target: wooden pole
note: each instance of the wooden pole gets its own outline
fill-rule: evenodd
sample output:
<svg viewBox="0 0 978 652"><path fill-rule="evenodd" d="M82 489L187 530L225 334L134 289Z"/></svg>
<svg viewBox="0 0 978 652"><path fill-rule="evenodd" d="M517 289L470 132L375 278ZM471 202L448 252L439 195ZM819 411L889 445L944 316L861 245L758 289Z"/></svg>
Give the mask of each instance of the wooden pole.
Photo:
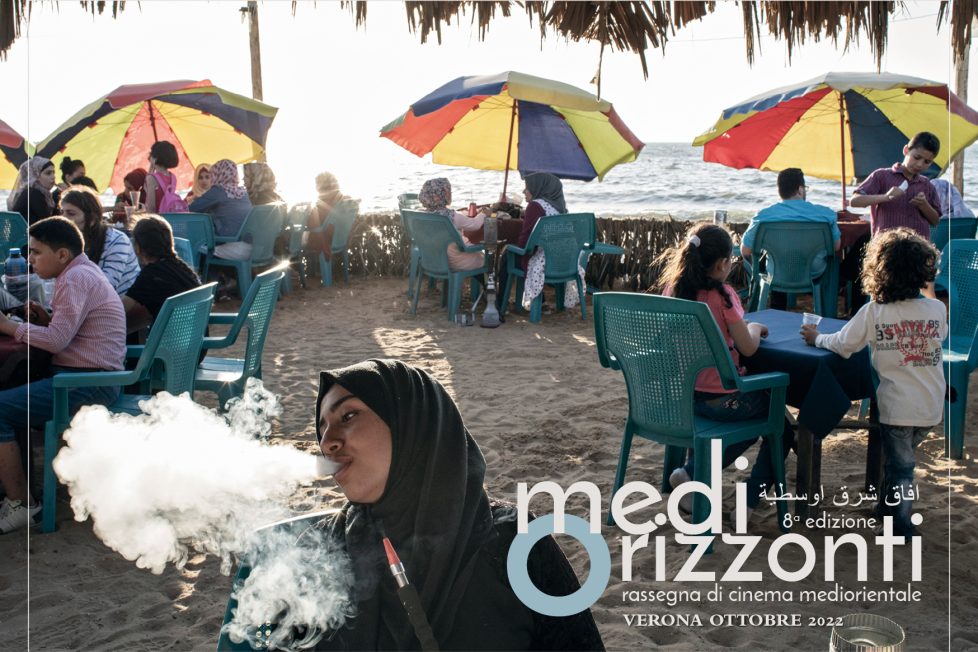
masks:
<svg viewBox="0 0 978 652"><path fill-rule="evenodd" d="M262 102L263 98L261 63L260 40L257 0L249 0L246 7L241 10L247 12L249 25L249 36L252 90L253 98ZM258 160L263 162L267 160L266 153L263 147Z"/></svg>
<svg viewBox="0 0 978 652"><path fill-rule="evenodd" d="M960 57L956 53L954 58L955 70L955 85L954 92L960 98L962 102L967 103L968 97L968 86L970 47L966 47ZM964 191L963 180L965 157L965 149L951 160L952 168L951 181L963 195ZM978 27L978 20L972 20L972 28Z"/></svg>
<svg viewBox="0 0 978 652"><path fill-rule="evenodd" d="M252 86L253 98L260 101L263 101L260 45L257 0L249 0L247 4L247 10L249 22L249 30L250 52Z"/></svg>

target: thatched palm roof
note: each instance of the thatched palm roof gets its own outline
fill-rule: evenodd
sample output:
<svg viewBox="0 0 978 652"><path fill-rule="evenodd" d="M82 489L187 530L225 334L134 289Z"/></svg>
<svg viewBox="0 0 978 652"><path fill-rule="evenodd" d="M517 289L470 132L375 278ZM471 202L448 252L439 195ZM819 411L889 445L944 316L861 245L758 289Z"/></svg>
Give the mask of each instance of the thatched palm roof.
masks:
<svg viewBox="0 0 978 652"><path fill-rule="evenodd" d="M404 3L410 31L419 33L423 43L434 33L440 43L443 28L469 14L478 25L480 39L484 39L492 20L498 16L509 16L514 9L524 11L539 24L542 39L549 29L572 40L595 41L614 50L634 52L639 56L646 78L648 74L646 52L649 48L664 49L669 37L692 21L701 19L716 9L715 1L571 1L449 0L445 1L408 1ZM794 48L809 39L817 41L826 37L847 47L861 37L867 38L879 66L886 48L889 20L895 11L903 9L904 2L861 0L839 2L751 0L741 0L747 60L752 63L762 28L766 24L769 33L787 44L789 56ZM978 17L978 0L954 0L953 6L945 0L940 5L937 26L950 19L953 49L960 57L970 46L972 20ZM0 0L0 56L4 55L20 33L21 25L30 17L30 0ZM126 0L100 1L80 3L94 14L110 10L113 17L126 8ZM351 7L358 25L367 19L367 1L344 2Z"/></svg>

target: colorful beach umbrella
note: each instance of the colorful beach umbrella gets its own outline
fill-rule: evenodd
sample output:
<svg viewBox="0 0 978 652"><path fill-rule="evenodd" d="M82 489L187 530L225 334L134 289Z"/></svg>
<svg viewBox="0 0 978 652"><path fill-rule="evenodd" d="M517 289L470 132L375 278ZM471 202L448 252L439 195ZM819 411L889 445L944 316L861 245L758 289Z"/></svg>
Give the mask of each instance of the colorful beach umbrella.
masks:
<svg viewBox="0 0 978 652"><path fill-rule="evenodd" d="M80 110L37 146L37 154L59 161L63 155L85 162L86 174L102 189L109 187L120 193L123 186L123 176L136 167L146 168L149 150L154 141L165 140L174 144L180 158L176 171L179 187L190 186L196 164L227 158L240 163L258 159L264 150L267 134L278 109L214 86L209 80L195 81L183 80L122 86Z"/></svg>
<svg viewBox="0 0 978 652"><path fill-rule="evenodd" d="M449 82L414 103L406 113L381 129L381 135L420 157L431 152L433 163L491 170L505 170L504 193L509 170L550 172L561 178L585 180L600 179L615 165L635 160L644 145L624 124L610 103L578 88L559 82L510 71L495 75L461 77Z"/></svg>
<svg viewBox="0 0 978 652"><path fill-rule="evenodd" d="M894 74L860 73L830 73L801 83L767 92L724 110L717 124L694 140L693 145L704 147L704 160L739 169L745 168L778 171L791 167L801 168L807 176L843 181L843 201L845 197L845 184L866 177L875 169L890 166L902 157L902 149L916 132L927 131L935 133L941 139L941 150L926 175L934 177L944 169L951 158L978 138L978 113L966 105L942 83Z"/></svg>
<svg viewBox="0 0 978 652"><path fill-rule="evenodd" d="M0 189L12 189L20 166L28 157L25 139L0 119L0 169Z"/></svg>

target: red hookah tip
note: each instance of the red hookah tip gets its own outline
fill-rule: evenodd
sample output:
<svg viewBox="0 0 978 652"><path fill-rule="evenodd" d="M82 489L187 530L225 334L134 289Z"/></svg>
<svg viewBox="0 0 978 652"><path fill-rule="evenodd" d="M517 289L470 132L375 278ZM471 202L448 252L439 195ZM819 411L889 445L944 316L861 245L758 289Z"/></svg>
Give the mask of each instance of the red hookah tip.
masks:
<svg viewBox="0 0 978 652"><path fill-rule="evenodd" d="M383 542L389 565L393 566L401 563L398 556L391 543L388 537L384 537Z"/></svg>

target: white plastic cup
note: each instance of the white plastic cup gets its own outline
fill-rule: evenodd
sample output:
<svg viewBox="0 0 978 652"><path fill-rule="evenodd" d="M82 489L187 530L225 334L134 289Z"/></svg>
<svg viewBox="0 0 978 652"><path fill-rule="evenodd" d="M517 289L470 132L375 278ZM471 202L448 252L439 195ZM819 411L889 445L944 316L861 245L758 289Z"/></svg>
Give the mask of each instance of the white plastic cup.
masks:
<svg viewBox="0 0 978 652"><path fill-rule="evenodd" d="M822 319L822 317L816 314L806 312L803 315L802 326L812 325L817 327Z"/></svg>

